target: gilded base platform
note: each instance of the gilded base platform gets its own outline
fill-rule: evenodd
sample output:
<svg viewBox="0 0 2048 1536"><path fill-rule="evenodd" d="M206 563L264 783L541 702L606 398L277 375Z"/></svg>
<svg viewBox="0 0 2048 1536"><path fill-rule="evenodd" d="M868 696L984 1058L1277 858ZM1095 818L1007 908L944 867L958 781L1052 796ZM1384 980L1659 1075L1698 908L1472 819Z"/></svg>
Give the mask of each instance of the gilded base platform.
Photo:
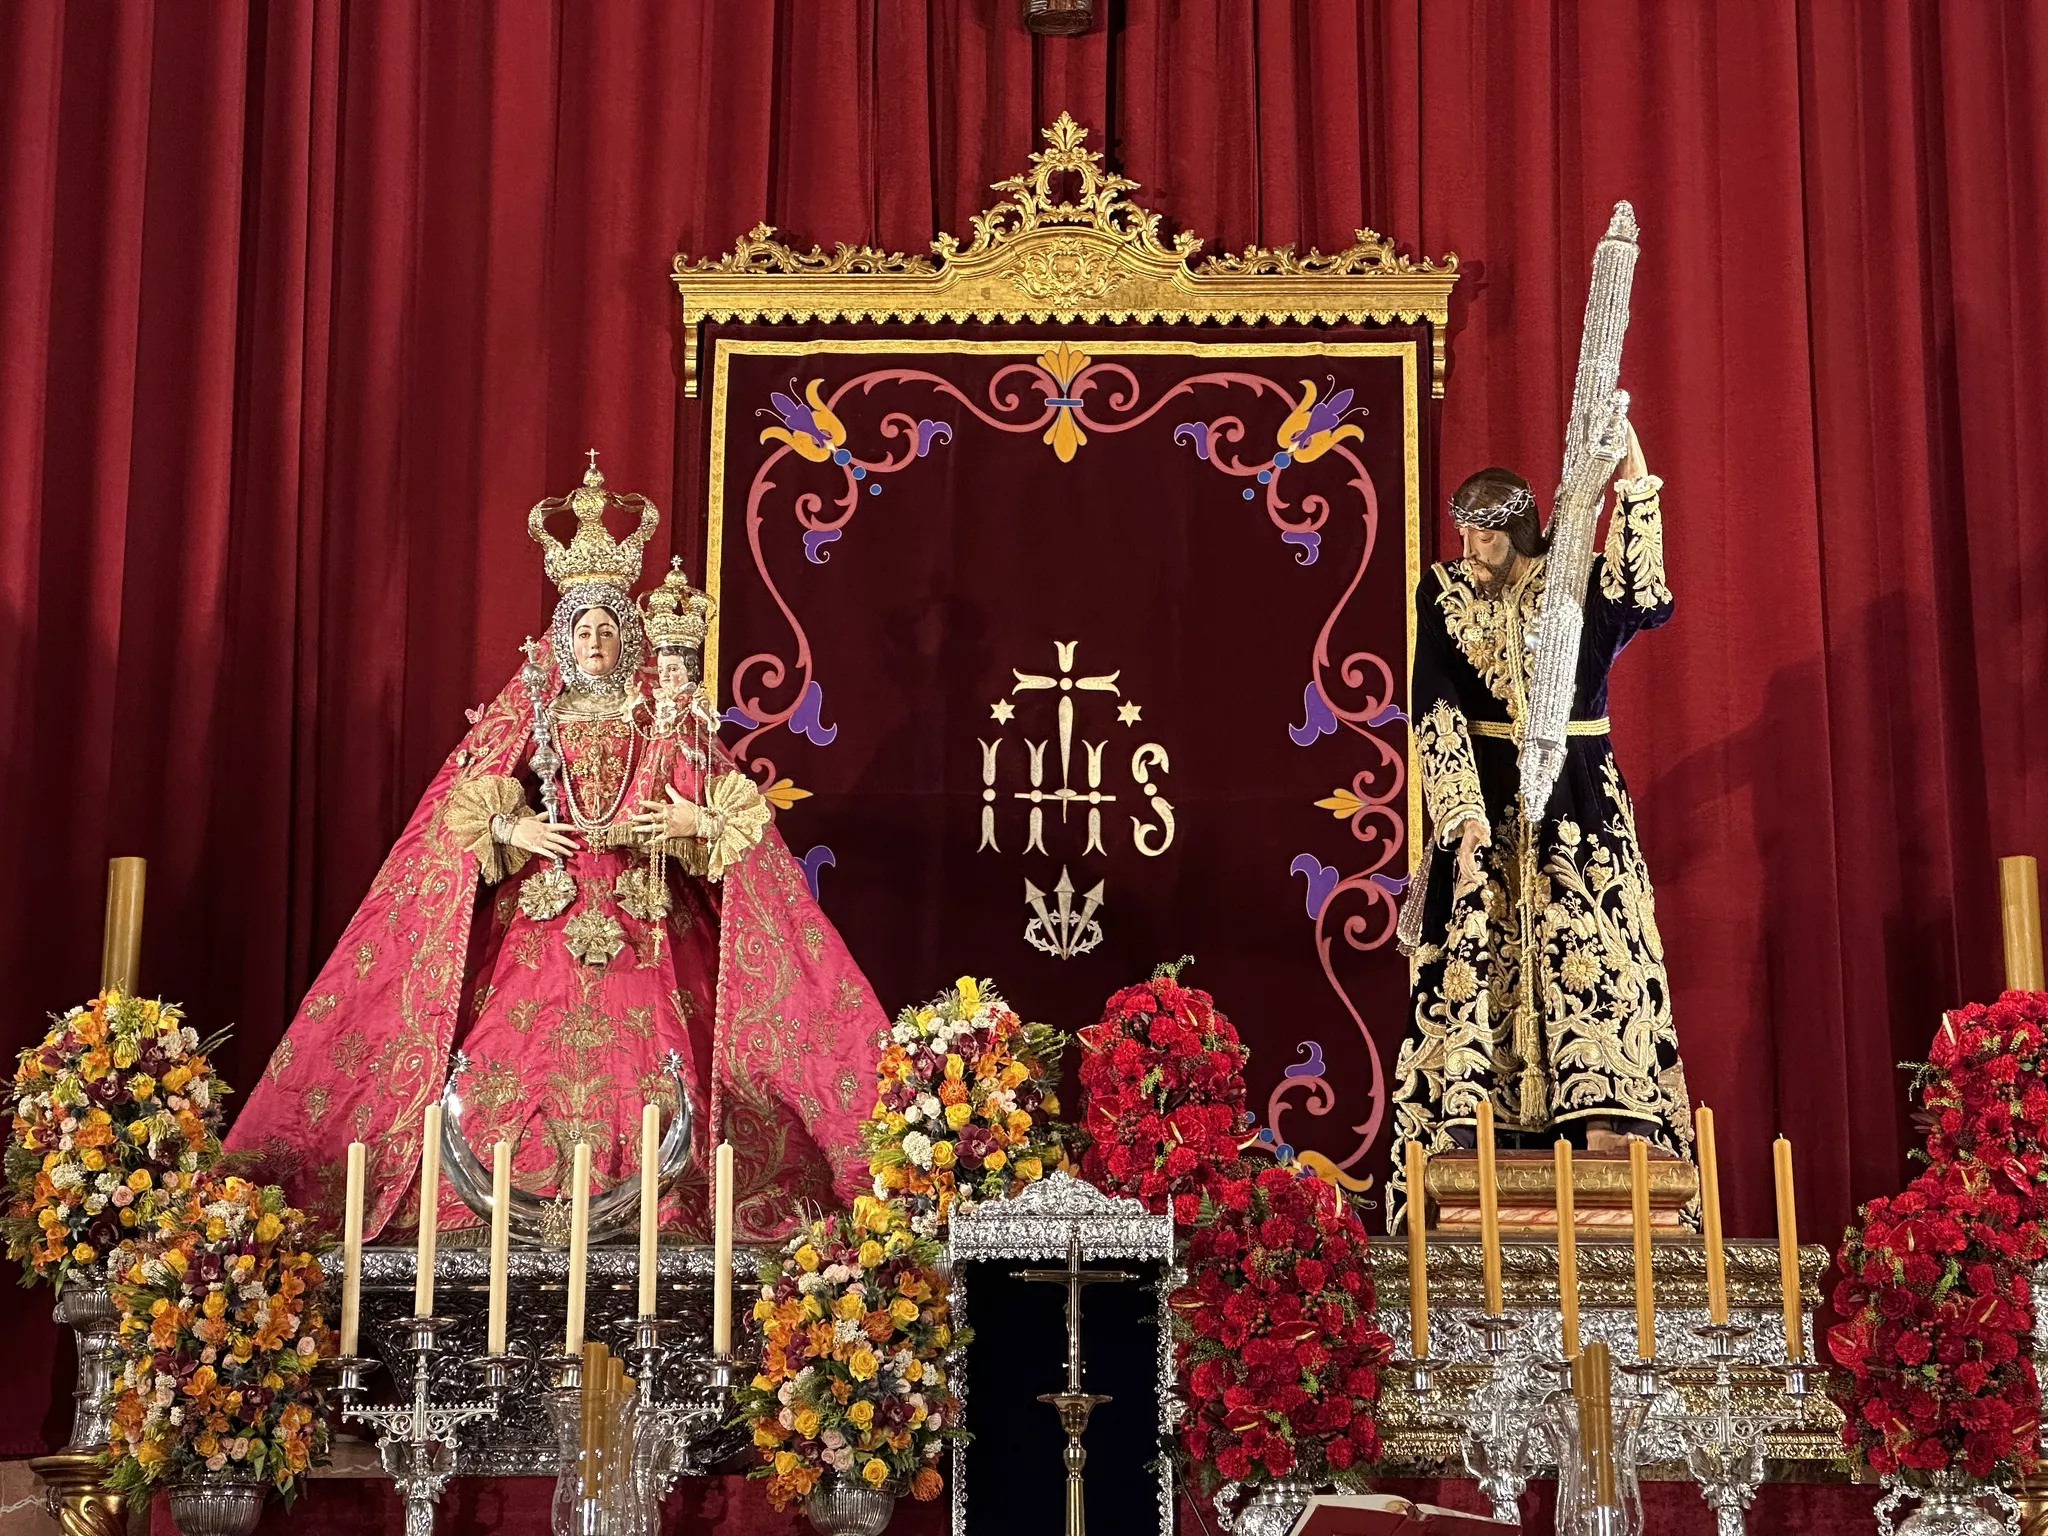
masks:
<svg viewBox="0 0 2048 1536"><path fill-rule="evenodd" d="M1504 1149L1496 1153L1498 1211L1503 1230L1555 1228L1556 1175L1552 1152ZM1573 1161L1574 1226L1581 1231L1617 1230L1626 1235L1632 1225L1629 1159L1624 1153L1577 1154ZM1478 1232L1480 1220L1477 1152L1448 1152L1431 1159L1424 1182L1432 1206L1431 1229ZM1657 1155L1649 1161L1649 1190L1652 1227L1676 1234L1684 1231L1680 1211L1698 1195L1698 1172L1693 1163Z"/></svg>

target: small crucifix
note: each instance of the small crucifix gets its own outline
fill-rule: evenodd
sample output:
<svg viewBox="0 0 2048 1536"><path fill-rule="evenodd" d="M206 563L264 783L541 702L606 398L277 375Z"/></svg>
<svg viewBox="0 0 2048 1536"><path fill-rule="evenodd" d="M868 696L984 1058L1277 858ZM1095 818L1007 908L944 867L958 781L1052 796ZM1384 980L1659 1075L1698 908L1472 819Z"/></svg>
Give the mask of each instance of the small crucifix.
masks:
<svg viewBox="0 0 2048 1536"><path fill-rule="evenodd" d="M1136 1281L1140 1275L1121 1271L1082 1271L1079 1229L1070 1228L1066 1268L1059 1270L1025 1270L1018 1272L1025 1281L1061 1284L1066 1287L1067 1383L1063 1392L1041 1394L1038 1400L1055 1405L1068 1440L1063 1459L1067 1470L1064 1536L1085 1536L1085 1511L1082 1470L1087 1456L1080 1443L1093 1408L1111 1400L1109 1396L1083 1392L1080 1329L1081 1291L1087 1284Z"/></svg>

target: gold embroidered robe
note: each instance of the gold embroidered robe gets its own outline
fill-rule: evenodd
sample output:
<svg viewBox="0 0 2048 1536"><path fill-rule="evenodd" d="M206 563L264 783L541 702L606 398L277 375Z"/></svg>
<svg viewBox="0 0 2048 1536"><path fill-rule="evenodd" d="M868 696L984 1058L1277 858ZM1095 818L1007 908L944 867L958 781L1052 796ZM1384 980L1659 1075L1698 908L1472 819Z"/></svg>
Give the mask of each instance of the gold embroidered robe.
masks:
<svg viewBox="0 0 2048 1536"><path fill-rule="evenodd" d="M1540 557L1497 596L1482 592L1463 561L1431 567L1417 593L1412 713L1419 770L1433 837L1427 852L1420 941L1412 955L1412 1016L1395 1069L1395 1140L1418 1138L1433 1152L1471 1144L1478 1104L1490 1095L1502 1137L1546 1141L1601 1118L1682 1156L1691 1154L1690 1106L1673 1025L1663 946L1630 798L1613 754L1605 719L1609 669L1630 638L1669 619L1657 477L1622 484L1606 544L1590 572L1567 759L1541 822L1529 825L1519 799L1518 749L1531 667L1527 636L1540 611L1546 570ZM1459 827L1473 816L1491 829L1491 846L1480 850L1482 886L1459 893L1456 861ZM1389 1201L1390 1228L1406 1206L1399 1157Z"/></svg>

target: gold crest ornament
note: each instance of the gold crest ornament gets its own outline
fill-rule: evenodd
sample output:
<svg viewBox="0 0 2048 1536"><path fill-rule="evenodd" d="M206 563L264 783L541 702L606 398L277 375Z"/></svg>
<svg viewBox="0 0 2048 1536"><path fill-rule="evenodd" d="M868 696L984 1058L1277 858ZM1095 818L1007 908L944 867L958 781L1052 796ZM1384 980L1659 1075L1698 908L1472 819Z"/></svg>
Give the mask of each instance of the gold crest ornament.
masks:
<svg viewBox="0 0 2048 1536"><path fill-rule="evenodd" d="M954 320L1116 323L1429 322L1432 395L1443 397L1449 295L1458 277L1457 257L1417 261L1371 229L1358 229L1353 245L1328 254L1285 246L1201 256L1202 238L1190 231L1162 235L1162 217L1134 200L1139 184L1105 169L1102 153L1087 148L1087 130L1064 113L1042 132L1046 147L1030 156L1028 170L994 184L1000 201L972 218L970 238L939 234L929 255L841 245L830 253L785 245L771 225L758 225L722 257L700 261L678 253L671 271L683 305L685 394L698 395L699 330L704 321Z"/></svg>

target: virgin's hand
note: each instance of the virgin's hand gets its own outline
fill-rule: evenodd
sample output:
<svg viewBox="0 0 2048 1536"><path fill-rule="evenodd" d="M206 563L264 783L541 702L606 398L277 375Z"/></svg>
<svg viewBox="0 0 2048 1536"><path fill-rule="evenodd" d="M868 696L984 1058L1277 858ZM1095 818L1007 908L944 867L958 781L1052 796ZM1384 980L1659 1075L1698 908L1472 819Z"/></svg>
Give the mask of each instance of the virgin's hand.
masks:
<svg viewBox="0 0 2048 1536"><path fill-rule="evenodd" d="M508 840L511 845L545 857L563 858L577 851L580 846L576 837L569 829L537 817L528 816L520 818L514 825Z"/></svg>
<svg viewBox="0 0 2048 1536"><path fill-rule="evenodd" d="M668 801L643 800L632 817L632 825L636 834L644 840L677 839L695 835L698 825L698 809L673 786L666 786Z"/></svg>
<svg viewBox="0 0 2048 1536"><path fill-rule="evenodd" d="M1458 879L1454 892L1454 899L1479 888L1483 882L1477 861L1477 849L1490 845L1490 828L1479 818L1469 818L1461 825L1456 860Z"/></svg>

